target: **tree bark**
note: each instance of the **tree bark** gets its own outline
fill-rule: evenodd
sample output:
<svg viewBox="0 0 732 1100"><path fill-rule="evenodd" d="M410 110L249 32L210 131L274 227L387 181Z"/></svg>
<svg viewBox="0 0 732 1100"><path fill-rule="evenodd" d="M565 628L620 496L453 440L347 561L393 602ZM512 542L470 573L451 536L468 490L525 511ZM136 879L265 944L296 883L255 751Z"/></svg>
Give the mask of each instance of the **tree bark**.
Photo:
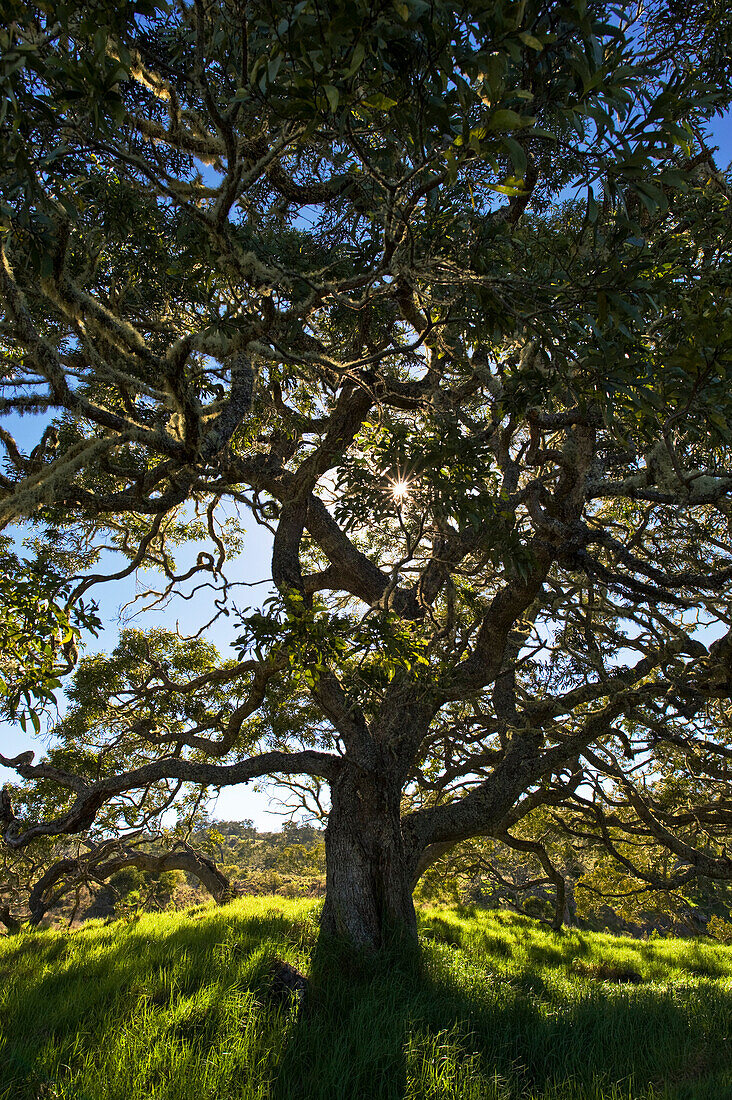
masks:
<svg viewBox="0 0 732 1100"><path fill-rule="evenodd" d="M4 906L0 908L0 921L6 928L8 930L8 934L16 934L22 930L22 922L11 915L10 911L8 906Z"/></svg>
<svg viewBox="0 0 732 1100"><path fill-rule="evenodd" d="M416 940L417 932L411 881L400 825L400 781L382 770L367 772L355 767L345 767L332 787L332 800L326 833L326 897L321 923L321 933L347 940L354 945L377 950L390 940L402 937Z"/></svg>

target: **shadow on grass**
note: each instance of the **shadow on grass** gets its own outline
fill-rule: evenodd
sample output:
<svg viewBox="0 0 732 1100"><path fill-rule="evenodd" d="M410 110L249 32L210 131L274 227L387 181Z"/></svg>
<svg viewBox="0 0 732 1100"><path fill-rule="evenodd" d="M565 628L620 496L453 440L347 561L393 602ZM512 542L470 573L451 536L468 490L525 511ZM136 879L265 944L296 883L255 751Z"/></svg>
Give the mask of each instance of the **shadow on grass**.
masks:
<svg viewBox="0 0 732 1100"><path fill-rule="evenodd" d="M355 1097L403 1098L407 1090L407 1067L406 1052L413 1004L419 996L422 977L419 952L408 945L400 950L398 946L387 949L380 958L354 951L336 940L317 943L310 966L308 995L298 1014L280 1065L272 1095L274 1100L309 1100L321 1097Z"/></svg>
<svg viewBox="0 0 732 1100"><path fill-rule="evenodd" d="M732 991L708 984L679 989L651 986L636 990L540 972L526 965L514 968L496 959L497 969L477 966L448 940L446 944L425 943L420 951L391 950L381 958L355 956L333 942L316 951L311 972L312 991L308 1008L295 1021L278 1072L272 1100L354 1100L367 1096L383 1100L540 1100L719 1100L732 1094L732 1050L728 1039L732 1015ZM560 953L548 951L541 961L556 964Z"/></svg>
<svg viewBox="0 0 732 1100"><path fill-rule="evenodd" d="M394 946L379 957L355 953L332 941L315 948L315 922L286 911L211 910L195 920L159 918L61 936L31 936L17 949L0 951L0 973L7 979L0 993L0 1100L146 1100L151 1094L163 1100L476 1100L715 1100L732 1095L732 990L728 984L688 975L682 982L628 986L568 975L553 950L538 956L528 928L516 934L515 951L463 952L446 926L443 941L427 940L419 951ZM310 992L304 1009L273 1009L266 995L273 959L285 959L310 973ZM690 972L706 960L690 957Z"/></svg>

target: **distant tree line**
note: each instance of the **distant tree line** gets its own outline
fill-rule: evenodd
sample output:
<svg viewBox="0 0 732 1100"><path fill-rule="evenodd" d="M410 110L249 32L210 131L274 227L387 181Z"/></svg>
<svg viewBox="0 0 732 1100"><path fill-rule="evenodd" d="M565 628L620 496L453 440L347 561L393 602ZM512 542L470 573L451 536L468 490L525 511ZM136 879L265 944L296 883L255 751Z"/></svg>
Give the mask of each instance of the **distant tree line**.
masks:
<svg viewBox="0 0 732 1100"><path fill-rule="evenodd" d="M286 823L280 831L257 831L250 820L212 822L192 833L187 844L176 848L170 837L144 841L136 848L111 845L98 851L83 851L68 843L51 845L44 858L32 863L26 855L4 863L0 875L0 921L10 933L26 926L57 925L97 917L116 917L214 901L220 904L245 894L321 897L325 894L325 845L323 829L316 824ZM547 821L537 821L514 848L489 837L465 842L433 864L424 875L417 890L417 901L481 908L508 908L551 923L553 927L579 926L643 934L654 932L679 935L716 934L732 939L732 885L696 876L686 889L658 890L626 870L602 847L581 847L554 829L550 874L535 837L538 832L547 842ZM670 873L670 856L662 849L646 851L644 865Z"/></svg>

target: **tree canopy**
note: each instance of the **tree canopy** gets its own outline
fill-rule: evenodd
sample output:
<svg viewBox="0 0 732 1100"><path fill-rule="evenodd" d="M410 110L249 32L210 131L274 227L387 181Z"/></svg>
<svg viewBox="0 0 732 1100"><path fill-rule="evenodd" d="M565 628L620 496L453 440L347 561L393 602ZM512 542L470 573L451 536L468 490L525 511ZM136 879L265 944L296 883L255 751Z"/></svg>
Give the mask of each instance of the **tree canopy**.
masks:
<svg viewBox="0 0 732 1100"><path fill-rule="evenodd" d="M43 560L69 578L68 614L92 587L155 567L167 595L191 582L210 586L213 615L230 616L234 657L222 659L204 638L128 631L112 655L82 660L56 743L41 761L2 758L23 780L20 815L6 792L1 825L9 848L121 821L128 828L178 794L277 776L328 813L325 930L377 945L392 923L414 929L411 888L426 866L461 840L481 835L511 838L537 807L552 806L566 825L611 843L612 829L653 837L675 856L677 873L732 878L728 853L731 665L732 301L730 186L708 147L708 123L731 102L728 6L518 2L209 0L46 5L10 1L13 19L2 33L0 146L2 355L0 514L5 524L30 525ZM271 530L274 594L253 610L236 606L246 518ZM198 544L193 565L175 565L190 542ZM109 547L123 564L105 570Z"/></svg>

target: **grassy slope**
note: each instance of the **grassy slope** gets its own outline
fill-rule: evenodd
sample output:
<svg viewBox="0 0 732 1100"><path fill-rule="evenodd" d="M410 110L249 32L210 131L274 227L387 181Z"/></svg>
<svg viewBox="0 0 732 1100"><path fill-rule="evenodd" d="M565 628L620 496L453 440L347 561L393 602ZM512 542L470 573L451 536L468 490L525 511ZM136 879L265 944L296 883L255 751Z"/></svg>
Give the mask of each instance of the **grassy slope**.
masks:
<svg viewBox="0 0 732 1100"><path fill-rule="evenodd" d="M393 1098L403 1100L732 1100L732 949L676 940L638 941L588 933L553 934L526 918L485 911L470 917L435 908L422 913L423 947L420 962L395 955L383 963L339 957L335 948L313 958L317 911L312 902L257 898L241 900L224 909L144 917L125 924L91 924L74 933L39 933L0 940L0 1100L180 1100ZM303 1015L269 1006L263 994L272 960L277 956L315 975L314 1010Z"/></svg>

